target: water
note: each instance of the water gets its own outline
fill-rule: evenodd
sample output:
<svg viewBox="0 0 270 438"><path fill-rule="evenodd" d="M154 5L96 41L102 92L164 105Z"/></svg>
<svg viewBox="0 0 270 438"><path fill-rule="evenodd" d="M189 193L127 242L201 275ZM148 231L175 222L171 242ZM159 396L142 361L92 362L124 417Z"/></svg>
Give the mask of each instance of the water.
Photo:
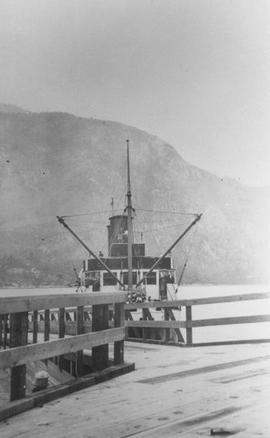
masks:
<svg viewBox="0 0 270 438"><path fill-rule="evenodd" d="M231 325L193 328L193 342L207 342L237 340L265 338L270 338L270 322L263 323L239 324ZM201 319L242 316L266 314L270 314L270 299L268 300L262 300L204 305L192 307L192 320ZM211 297L264 292L270 292L270 285L219 285L217 286L194 285L190 286L182 286L177 294L179 299ZM28 288L0 289L0 297L5 296L16 296L57 294L74 293L76 288L68 288L55 287L51 288ZM184 310L182 313L182 319L186 319ZM185 336L185 329L182 334Z"/></svg>

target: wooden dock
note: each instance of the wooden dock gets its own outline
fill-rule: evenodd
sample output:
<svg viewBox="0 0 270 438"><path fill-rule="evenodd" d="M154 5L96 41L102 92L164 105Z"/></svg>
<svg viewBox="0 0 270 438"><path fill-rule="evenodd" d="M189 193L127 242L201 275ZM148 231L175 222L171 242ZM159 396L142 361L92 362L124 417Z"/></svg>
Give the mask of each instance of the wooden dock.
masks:
<svg viewBox="0 0 270 438"><path fill-rule="evenodd" d="M55 438L67 438L77 436L81 438L105 438L150 437L154 438L186 436L190 438L207 437L211 436L211 428L214 432L220 429L232 432L236 438L253 438L257 436L269 438L270 434L269 406L270 374L270 344L216 346L208 347L184 348L173 346L137 344L127 342L125 350L126 360L130 362L136 362L136 371L75 393L19 415L0 423L0 438L30 437Z"/></svg>
<svg viewBox="0 0 270 438"><path fill-rule="evenodd" d="M136 312L142 311L141 318L125 320L125 313L132 312L134 305L125 304L127 297L125 292L114 293L66 294L40 294L28 296L0 296L0 420L0 438L33 437L56 438L77 436L84 438L170 437L187 436L191 438L199 437L233 435L239 438L270 437L269 409L270 357L269 333L265 333L265 338L242 341L196 345L193 341L192 328L218 325L268 323L270 314L227 317L193 320L191 307L244 301L265 300L264 310L269 312L269 293L250 294L242 295L177 301L177 308L186 306L185 319L176 320L173 313L176 302L155 302L136 304ZM50 386L46 389L32 393L36 370L48 370ZM142 338L124 342L125 335L131 329L136 329ZM157 306L164 314L163 321L154 320L154 310ZM150 339L156 334L152 330L158 331L162 341ZM172 337L178 341L172 346Z"/></svg>

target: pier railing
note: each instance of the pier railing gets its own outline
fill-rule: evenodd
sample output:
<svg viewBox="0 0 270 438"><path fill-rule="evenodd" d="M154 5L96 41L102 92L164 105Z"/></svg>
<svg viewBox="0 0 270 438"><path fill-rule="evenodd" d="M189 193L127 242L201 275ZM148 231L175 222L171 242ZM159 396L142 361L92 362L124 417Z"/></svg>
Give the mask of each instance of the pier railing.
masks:
<svg viewBox="0 0 270 438"><path fill-rule="evenodd" d="M54 360L60 368L64 366L65 355L72 355L75 360L75 378L84 375L84 359L83 350L92 350L91 363L93 371L103 370L113 363L109 359L109 343L114 345L114 352L113 365L124 363L124 342L125 332L124 305L128 296L124 292L98 293L53 295L14 297L0 297L0 370L10 369L10 400L12 401L24 398L26 394L26 367L37 361L42 361L50 359ZM67 324L66 317L69 308L72 308L73 315L75 315L76 332L72 336L66 335L66 328ZM57 321L58 333L51 333L52 314L57 315ZM91 321L85 321L84 307L89 309L91 305ZM40 315L43 315L43 330L39 331ZM91 333L85 326L91 324Z"/></svg>
<svg viewBox="0 0 270 438"><path fill-rule="evenodd" d="M192 317L192 310L193 306L203 306L213 304L220 305L227 303L256 300L266 300L270 299L270 293L253 293L218 297L211 297L169 301L155 301L139 303L126 304L125 308L126 326L126 338L130 340L151 341L166 343L174 342L189 346L193 346L193 329L201 327L227 325L269 322L270 318L269 305L268 308L268 313L259 315L240 316L200 319L194 320ZM270 341L268 338L252 340L253 342L266 341ZM186 338L183 337L181 329L186 329ZM141 317L138 318L138 313L133 311L141 311ZM160 317L160 311L163 312L163 321ZM220 341L222 342L215 342L216 344L232 342ZM238 341L239 342L248 342L248 340ZM185 312L182 311L185 307ZM210 344L206 341L205 344Z"/></svg>

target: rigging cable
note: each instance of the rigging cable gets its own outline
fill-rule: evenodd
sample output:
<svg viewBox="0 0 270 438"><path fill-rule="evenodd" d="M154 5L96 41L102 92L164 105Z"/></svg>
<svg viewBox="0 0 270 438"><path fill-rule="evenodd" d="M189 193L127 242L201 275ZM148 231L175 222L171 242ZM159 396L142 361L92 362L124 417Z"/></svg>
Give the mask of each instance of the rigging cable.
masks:
<svg viewBox="0 0 270 438"><path fill-rule="evenodd" d="M197 216L197 213L187 212L188 213L182 212L173 211L165 210L160 210L146 209L138 208L135 210L140 211L142 211L156 213L163 214L163 213L180 215L191 216Z"/></svg>
<svg viewBox="0 0 270 438"><path fill-rule="evenodd" d="M185 258L185 261L179 277L176 288L174 288L175 294L177 294L182 282L186 268L188 261L190 257L191 252L194 246L190 245L189 249ZM198 231L198 227L194 227L192 231L191 239L194 239L195 235L196 232L196 235Z"/></svg>
<svg viewBox="0 0 270 438"><path fill-rule="evenodd" d="M82 216L87 216L99 214L111 214L111 210L104 210L102 211L98 211L86 213L81 213L70 215L61 215L62 218L68 218ZM114 211L123 211L120 209L116 210Z"/></svg>

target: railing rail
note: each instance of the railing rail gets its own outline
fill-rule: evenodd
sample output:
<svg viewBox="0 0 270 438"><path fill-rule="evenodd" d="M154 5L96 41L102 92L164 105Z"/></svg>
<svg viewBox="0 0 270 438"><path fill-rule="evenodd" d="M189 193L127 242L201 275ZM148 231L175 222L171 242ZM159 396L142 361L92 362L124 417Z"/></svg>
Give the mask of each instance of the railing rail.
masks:
<svg viewBox="0 0 270 438"><path fill-rule="evenodd" d="M164 334L163 339L165 342L170 340L170 330L175 331L180 342L184 343L184 339L180 331L181 328L186 329L186 345L193 345L193 328L212 326L255 323L270 322L270 314L243 316L212 318L192 320L192 306L197 306L215 304L219 304L246 301L270 299L270 292L241 294L217 297L210 297L202 298L167 301L155 301L130 304L125 304L126 318L126 323L127 333L129 328L142 330L142 338L146 339L146 332L152 336L159 330L163 330ZM164 312L164 320L155 320L149 309L155 308ZM185 306L185 320L177 320L174 316L174 310L179 310ZM132 317L132 312L142 310L142 316L139 320Z"/></svg>
<svg viewBox="0 0 270 438"><path fill-rule="evenodd" d="M26 397L26 366L33 362L55 358L60 368L63 361L63 355L74 353L76 358L76 370L77 376L82 375L83 365L83 349L92 350L93 369L97 371L108 367L109 361L109 352L108 347L110 343L114 343L114 364L122 364L124 360L124 339L125 335L124 306L127 299L127 293L121 292L99 293L51 295L16 297L0 297L0 369L11 369L10 397L11 401ZM71 307L75 317L76 331L75 336L66 336L66 311ZM84 325L84 307L89 311L89 305L91 309L91 332L86 334ZM52 336L51 329L51 313L57 313L57 336ZM40 332L38 317L43 314L44 331ZM109 328L109 305L113 316L113 326ZM29 319L31 322L32 339L29 335Z"/></svg>
<svg viewBox="0 0 270 438"><path fill-rule="evenodd" d="M154 308L165 307L169 308L185 306L202 305L206 305L218 303L225 303L230 302L245 301L266 299L270 299L270 292L264 292L262 293L256 293L244 294L232 295L216 297L208 297L202 298L188 299L168 301L154 301L138 303L131 303L125 305L125 309L128 310L143 308Z"/></svg>
<svg viewBox="0 0 270 438"><path fill-rule="evenodd" d="M100 305L114 303L122 303L126 301L127 296L126 292L113 292L103 293L100 292L96 293L90 293L80 294L76 293L53 295L33 295L21 297L22 296L12 297L0 297L0 309L1 314L15 313L20 312L27 312L36 310L51 309L69 307Z"/></svg>

